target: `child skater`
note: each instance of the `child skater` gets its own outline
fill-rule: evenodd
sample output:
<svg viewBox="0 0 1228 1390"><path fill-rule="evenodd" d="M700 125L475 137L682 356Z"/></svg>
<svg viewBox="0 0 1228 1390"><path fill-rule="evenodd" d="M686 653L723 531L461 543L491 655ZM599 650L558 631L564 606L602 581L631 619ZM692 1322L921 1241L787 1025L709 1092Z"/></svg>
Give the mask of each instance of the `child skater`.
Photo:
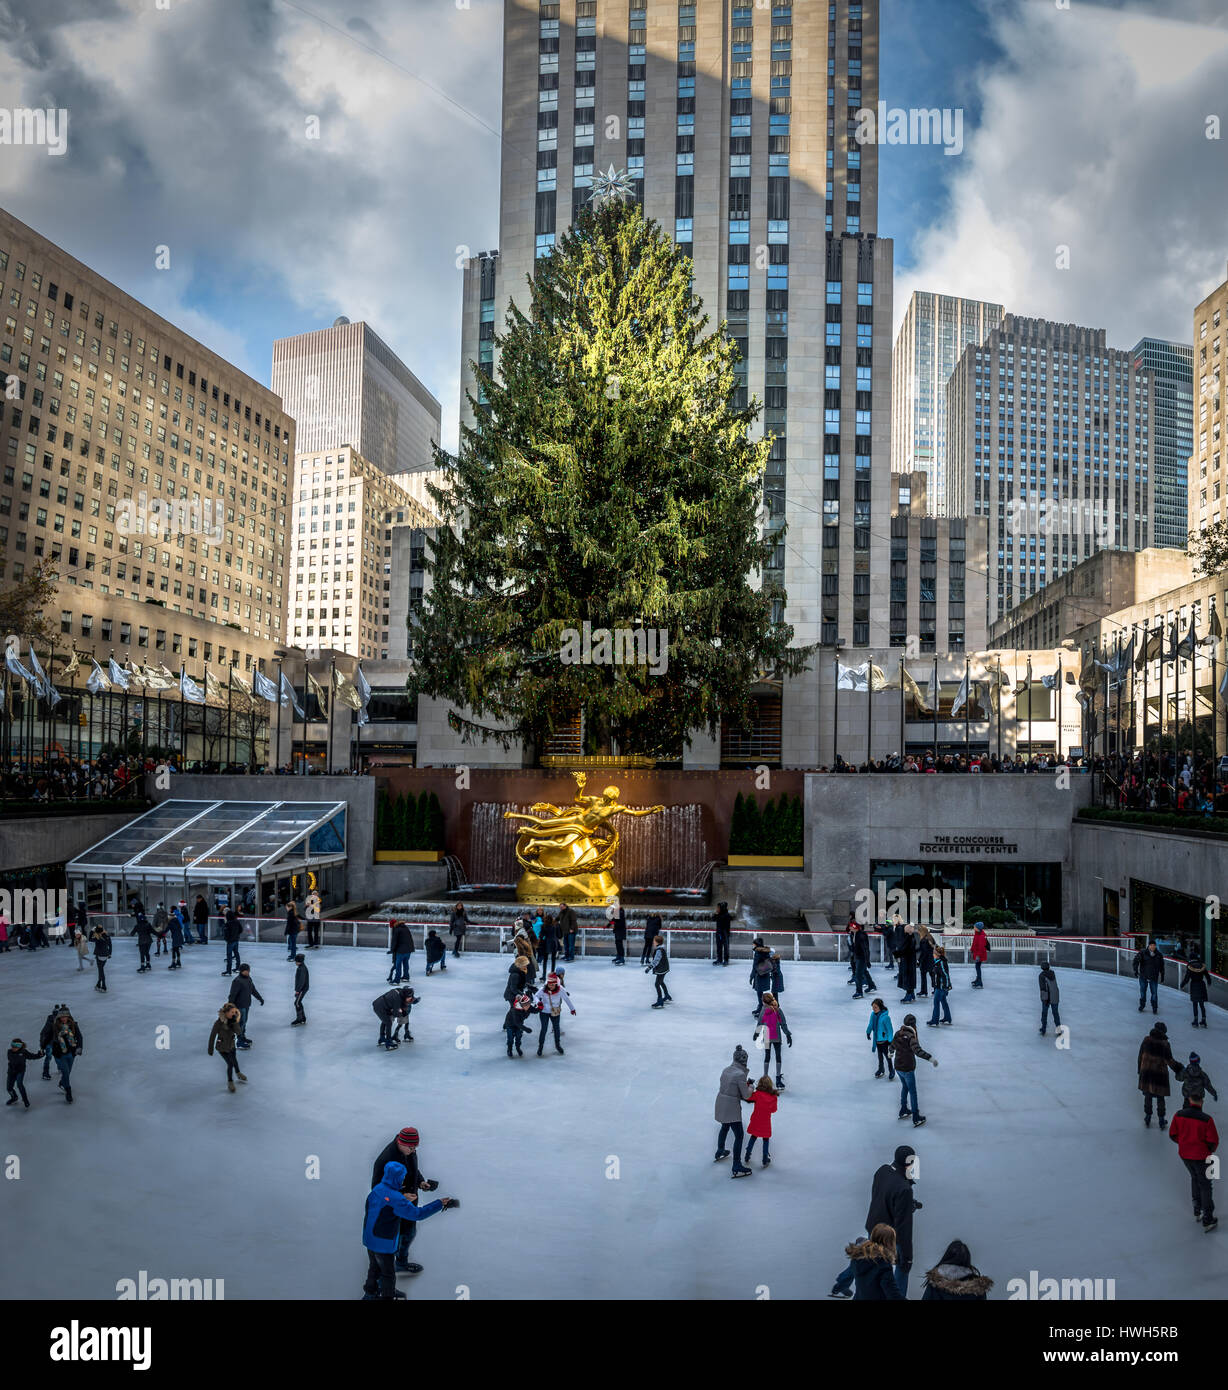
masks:
<svg viewBox="0 0 1228 1390"><path fill-rule="evenodd" d="M763 1152L761 1166L765 1168L771 1164L769 1149L772 1131L771 1118L777 1107L777 1093L769 1076L765 1074L760 1079L752 1096L753 1112L747 1126L748 1141L745 1152L745 1161L749 1165L756 1139L763 1139Z"/></svg>

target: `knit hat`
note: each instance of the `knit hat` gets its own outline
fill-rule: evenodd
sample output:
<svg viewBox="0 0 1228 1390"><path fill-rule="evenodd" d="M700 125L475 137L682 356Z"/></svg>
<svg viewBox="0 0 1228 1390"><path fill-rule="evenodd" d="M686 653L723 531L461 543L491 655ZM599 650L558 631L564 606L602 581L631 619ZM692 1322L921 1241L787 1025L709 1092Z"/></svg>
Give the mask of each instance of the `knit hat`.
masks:
<svg viewBox="0 0 1228 1390"><path fill-rule="evenodd" d="M1191 1052L1189 1055L1189 1063L1200 1063L1200 1056L1195 1052Z"/></svg>
<svg viewBox="0 0 1228 1390"><path fill-rule="evenodd" d="M547 977L547 983L551 982L558 983L559 977L557 973L550 973Z"/></svg>
<svg viewBox="0 0 1228 1390"><path fill-rule="evenodd" d="M404 1127L398 1132L397 1139L399 1143L407 1146L419 1144L419 1134L416 1128L412 1127Z"/></svg>
<svg viewBox="0 0 1228 1390"><path fill-rule="evenodd" d="M1161 1022L1157 1022L1154 1026L1152 1032L1161 1037L1167 1037L1167 1028L1165 1023Z"/></svg>
<svg viewBox="0 0 1228 1390"><path fill-rule="evenodd" d="M745 1066L748 1060L748 1055L742 1045L737 1045L734 1050L733 1057L734 1062L741 1066Z"/></svg>
<svg viewBox="0 0 1228 1390"><path fill-rule="evenodd" d="M301 964L305 962L305 956L300 953L294 956L295 962Z"/></svg>

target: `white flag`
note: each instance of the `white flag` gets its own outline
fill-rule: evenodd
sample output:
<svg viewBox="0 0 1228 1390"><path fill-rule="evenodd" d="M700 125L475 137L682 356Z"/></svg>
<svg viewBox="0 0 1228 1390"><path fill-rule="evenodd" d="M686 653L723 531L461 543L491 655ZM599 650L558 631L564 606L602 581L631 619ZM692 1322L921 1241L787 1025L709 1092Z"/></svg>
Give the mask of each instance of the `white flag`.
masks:
<svg viewBox="0 0 1228 1390"><path fill-rule="evenodd" d="M102 693L110 687L110 683L97 662L91 659L92 671L86 683L88 691L95 695Z"/></svg>
<svg viewBox="0 0 1228 1390"><path fill-rule="evenodd" d="M964 706L967 700L968 692L968 675L966 671L964 676L960 683L950 711L951 716L954 717Z"/></svg>
<svg viewBox="0 0 1228 1390"><path fill-rule="evenodd" d="M360 727L370 723L366 711L371 698L372 690L359 663L354 682L354 686L360 698L360 707L358 713L358 723Z"/></svg>
<svg viewBox="0 0 1228 1390"><path fill-rule="evenodd" d="M185 669L181 667L181 672L179 684L182 697L186 702L203 705L205 701L205 693L197 683L191 678L187 677Z"/></svg>
<svg viewBox="0 0 1228 1390"><path fill-rule="evenodd" d="M940 693L940 683L937 670L937 663L931 668L926 702L927 708L932 712L939 711Z"/></svg>
<svg viewBox="0 0 1228 1390"><path fill-rule="evenodd" d="M44 697L47 693L48 683L46 675L37 656L36 649L31 645L29 655L30 667L33 677L33 683L38 694Z"/></svg>
<svg viewBox="0 0 1228 1390"><path fill-rule="evenodd" d="M117 663L113 657L109 659L108 668L110 683L124 690L129 688L130 680L129 676Z"/></svg>
<svg viewBox="0 0 1228 1390"><path fill-rule="evenodd" d="M1221 699L1228 705L1228 668L1226 668L1224 676L1218 688L1218 692Z"/></svg>
<svg viewBox="0 0 1228 1390"><path fill-rule="evenodd" d="M838 674L837 683L837 689L858 691L866 689L866 669L864 665L858 668L848 667L837 663Z"/></svg>
<svg viewBox="0 0 1228 1390"><path fill-rule="evenodd" d="M293 688L284 670L281 675L281 701L283 705L289 704L293 709L298 719L305 719L305 713L297 699Z"/></svg>
<svg viewBox="0 0 1228 1390"><path fill-rule="evenodd" d="M15 650L10 646L6 651L6 664L9 671L14 675L19 677L28 684L37 685L35 678L30 671L23 667Z"/></svg>
<svg viewBox="0 0 1228 1390"><path fill-rule="evenodd" d="M264 675L259 669L253 671L253 687L255 694L269 702L276 703L279 698L277 685Z"/></svg>

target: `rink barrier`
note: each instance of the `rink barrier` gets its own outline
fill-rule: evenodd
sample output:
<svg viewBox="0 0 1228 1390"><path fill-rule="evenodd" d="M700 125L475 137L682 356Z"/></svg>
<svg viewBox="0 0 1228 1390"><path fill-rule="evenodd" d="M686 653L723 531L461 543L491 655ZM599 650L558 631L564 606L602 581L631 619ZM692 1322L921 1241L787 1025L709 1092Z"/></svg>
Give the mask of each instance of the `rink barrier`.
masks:
<svg viewBox="0 0 1228 1390"><path fill-rule="evenodd" d="M1046 961L1060 968L1133 977L1132 965L1136 947L1115 945L1117 938L1039 936L990 939L990 956L984 968L988 972L1005 965L1038 968ZM740 963L750 960L749 945L759 937L784 959L794 962L848 963L846 933L776 932L735 927L731 932L731 953ZM453 941L444 924L407 918L355 920L322 919L321 945L390 949L392 920L405 921L415 932L415 957L421 953L427 930L434 928L450 953ZM663 928L667 955L672 959L715 960L715 927ZM507 955L515 933L508 923L468 923L463 950ZM608 926L577 930L576 957L611 958L614 954L612 934ZM285 918L244 918L243 943L284 944ZM90 913L90 926L104 925L115 940L128 940L132 922L131 915ZM949 964L972 966L970 937L960 937L961 945L946 946ZM1228 979L1209 974L1209 1001L1228 1008ZM871 970L891 964L882 935L871 934ZM1186 962L1167 956L1164 988L1177 989ZM643 948L643 930L628 930L626 958L637 961ZM211 915L207 930L209 942L222 943L222 919ZM306 927L299 934L298 948L306 946Z"/></svg>

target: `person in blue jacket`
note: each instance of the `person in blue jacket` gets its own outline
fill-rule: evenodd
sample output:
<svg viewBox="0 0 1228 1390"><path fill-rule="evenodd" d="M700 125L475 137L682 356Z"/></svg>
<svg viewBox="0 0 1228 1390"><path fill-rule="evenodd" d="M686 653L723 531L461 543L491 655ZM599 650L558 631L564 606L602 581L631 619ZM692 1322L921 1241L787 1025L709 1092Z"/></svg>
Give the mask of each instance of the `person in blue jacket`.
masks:
<svg viewBox="0 0 1228 1390"><path fill-rule="evenodd" d="M423 1205L414 1205L401 1192L406 1173L405 1166L398 1162L387 1162L380 1183L369 1192L366 1202L363 1236L363 1243L368 1252L368 1272L364 1286L364 1300L405 1298L396 1288L394 1261L400 1231L399 1220L416 1221L425 1219L440 1211L459 1206L458 1198L442 1197Z"/></svg>
<svg viewBox="0 0 1228 1390"><path fill-rule="evenodd" d="M877 1053L878 1069L875 1074L876 1079L884 1076L884 1063L887 1069L888 1079L895 1079L894 1064L888 1047L895 1035L887 1007L881 998L876 998L872 1001L870 1018L865 1034L871 1041L872 1049Z"/></svg>

